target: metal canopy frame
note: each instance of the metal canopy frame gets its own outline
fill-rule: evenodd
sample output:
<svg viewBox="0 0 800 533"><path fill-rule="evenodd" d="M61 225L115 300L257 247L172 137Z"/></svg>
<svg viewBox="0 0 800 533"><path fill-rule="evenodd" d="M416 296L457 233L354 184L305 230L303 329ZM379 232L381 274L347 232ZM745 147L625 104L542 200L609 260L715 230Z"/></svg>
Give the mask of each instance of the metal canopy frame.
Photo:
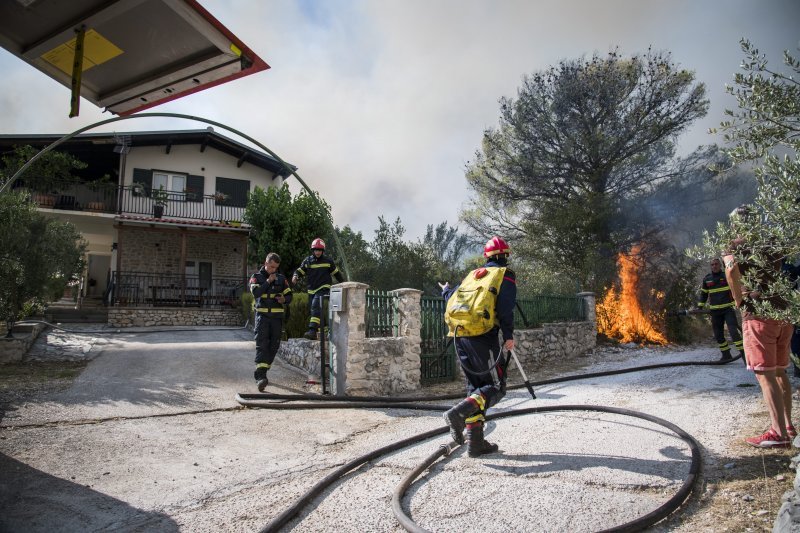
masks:
<svg viewBox="0 0 800 533"><path fill-rule="evenodd" d="M252 51L195 0L3 0L0 4L0 46L67 87L73 87L77 77L80 95L99 107L118 115L124 116L245 76L268 69L269 65ZM74 69L78 59L82 59L82 68Z"/></svg>

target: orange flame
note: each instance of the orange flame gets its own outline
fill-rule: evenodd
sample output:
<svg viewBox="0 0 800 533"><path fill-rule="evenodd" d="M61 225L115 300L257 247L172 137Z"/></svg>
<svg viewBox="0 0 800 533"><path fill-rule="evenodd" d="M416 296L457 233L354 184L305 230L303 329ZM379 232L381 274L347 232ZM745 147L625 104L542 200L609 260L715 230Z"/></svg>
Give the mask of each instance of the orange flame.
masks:
<svg viewBox="0 0 800 533"><path fill-rule="evenodd" d="M638 300L637 295L639 280L638 271L640 267L636 261L639 249L635 246L630 255L620 253L617 260L621 284L619 295L614 287L610 288L601 302L596 305L598 331L610 338L617 339L621 342L653 343L663 345L668 344L667 338L655 327L653 318L650 314L643 311Z"/></svg>

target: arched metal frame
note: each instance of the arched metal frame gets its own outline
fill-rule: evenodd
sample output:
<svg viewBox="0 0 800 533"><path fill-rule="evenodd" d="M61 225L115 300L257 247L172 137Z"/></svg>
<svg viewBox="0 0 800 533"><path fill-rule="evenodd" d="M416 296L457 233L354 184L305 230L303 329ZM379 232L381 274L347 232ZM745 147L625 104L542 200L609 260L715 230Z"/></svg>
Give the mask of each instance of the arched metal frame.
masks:
<svg viewBox="0 0 800 533"><path fill-rule="evenodd" d="M196 116L174 113L152 112L154 113L141 113L125 116L121 116L99 121L74 131L60 138L41 150L29 160L12 176L4 184L0 185L0 193L28 169L37 159L66 141L82 133L100 126L128 119L165 117L166 118L177 118L202 122L210 125L219 127L235 134L251 142L274 158L283 166L287 173L293 175L306 191L317 201L316 196L313 191L297 173L297 172L273 151L255 139L237 130L222 123ZM335 242L345 275L346 280L350 280L350 273L344 250L341 245L331 219L329 221L332 236Z"/></svg>

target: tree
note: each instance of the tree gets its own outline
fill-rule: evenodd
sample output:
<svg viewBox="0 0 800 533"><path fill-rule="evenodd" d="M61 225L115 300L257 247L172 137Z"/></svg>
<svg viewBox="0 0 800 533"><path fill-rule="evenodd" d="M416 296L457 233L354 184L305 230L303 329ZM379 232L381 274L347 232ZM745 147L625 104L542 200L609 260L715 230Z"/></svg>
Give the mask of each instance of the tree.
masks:
<svg viewBox="0 0 800 533"><path fill-rule="evenodd" d="M80 234L72 224L48 217L37 212L27 193L9 192L0 194L0 317L9 324L9 332L13 322L19 318L24 305L33 301L44 304L63 294L66 284L82 271L85 246Z"/></svg>
<svg viewBox="0 0 800 533"><path fill-rule="evenodd" d="M460 234L457 227L448 226L446 221L435 226L430 224L426 228L426 233L417 245L424 260L425 277L423 281L423 290L430 294L438 294L439 289L437 282L442 281L459 282L464 275L465 268L463 258L470 250L470 243L468 235Z"/></svg>
<svg viewBox="0 0 800 533"><path fill-rule="evenodd" d="M371 285L373 289L386 290L391 290L399 288L410 288L423 289L423 282L426 274L425 263L419 245L405 243L402 238L405 233L405 229L399 217L390 225L381 215L378 219L380 225L375 231L375 237L371 244L370 249L375 261L375 270Z"/></svg>
<svg viewBox="0 0 800 533"><path fill-rule="evenodd" d="M754 287L759 271L769 270L772 259L777 256L797 260L800 255L800 164L798 157L800 150L800 61L786 51L782 60L789 73L769 69L766 57L748 41L743 39L740 44L746 58L741 65L744 72L734 74L735 85L726 89L737 99L738 110L725 110L730 119L723 122L719 127L730 146L727 151L735 164L753 164L757 186L757 194L745 217L735 216L723 223L718 224L714 233L707 233L703 246L691 249L689 253L698 258L715 257L728 248L733 238L743 238L752 250L746 261L757 265L744 280L744 284ZM800 323L800 292L792 288L788 279L780 277L762 292L763 299L756 303L756 311L760 316ZM788 309L778 309L770 304L770 296L781 296L790 302Z"/></svg>
<svg viewBox="0 0 800 533"><path fill-rule="evenodd" d="M512 242L518 250L547 270L561 270L587 288L601 289L615 272L616 255L637 238L642 237L647 225L630 226L625 216L626 201L643 197L658 184L680 175L691 162L681 164L675 157L675 138L697 119L707 114L708 104L703 83L694 83L694 73L678 68L667 53L650 52L624 59L615 51L602 58L596 54L591 59L563 60L556 66L525 77L516 99L501 97L499 127L485 131L481 149L467 169L466 178L476 196L461 218L478 234L500 234Z"/></svg>
<svg viewBox="0 0 800 533"><path fill-rule="evenodd" d="M55 151L50 151L35 161L20 177L31 190L48 193L57 188L59 183L75 181L74 171L85 169L88 165L67 153ZM14 147L13 151L2 155L2 169L0 169L0 178L9 179L28 161L40 151L29 145Z"/></svg>
<svg viewBox="0 0 800 533"><path fill-rule="evenodd" d="M271 187L265 190L258 187L250 195L243 219L253 227L250 236L249 261L254 264L262 263L267 253L276 252L282 257L282 270L287 274L298 266L309 253L309 247L312 240L318 236L330 243L332 225L329 205L316 194L309 194L304 188L294 198L286 185L279 187ZM336 252L330 245L327 252L335 256Z"/></svg>

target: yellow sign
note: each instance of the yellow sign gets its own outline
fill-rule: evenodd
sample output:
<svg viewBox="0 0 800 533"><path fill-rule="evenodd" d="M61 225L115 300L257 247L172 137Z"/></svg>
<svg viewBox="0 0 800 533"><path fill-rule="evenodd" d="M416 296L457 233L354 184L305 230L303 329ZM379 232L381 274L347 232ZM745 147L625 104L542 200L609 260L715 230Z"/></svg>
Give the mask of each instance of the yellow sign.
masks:
<svg viewBox="0 0 800 533"><path fill-rule="evenodd" d="M84 42L84 55L82 71L86 71L94 66L101 64L123 53L124 52L93 29L86 31ZM44 60L68 75L72 75L72 71L77 37L47 52L40 57Z"/></svg>

